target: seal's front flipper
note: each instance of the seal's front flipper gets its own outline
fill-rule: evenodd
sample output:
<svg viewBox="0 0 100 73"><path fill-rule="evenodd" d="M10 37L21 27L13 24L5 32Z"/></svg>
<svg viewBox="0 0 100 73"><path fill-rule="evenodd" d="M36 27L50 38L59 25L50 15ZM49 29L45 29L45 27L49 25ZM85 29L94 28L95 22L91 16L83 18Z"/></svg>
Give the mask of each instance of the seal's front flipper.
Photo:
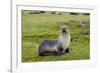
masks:
<svg viewBox="0 0 100 73"><path fill-rule="evenodd" d="M68 47L65 51L65 52L69 53L70 52Z"/></svg>

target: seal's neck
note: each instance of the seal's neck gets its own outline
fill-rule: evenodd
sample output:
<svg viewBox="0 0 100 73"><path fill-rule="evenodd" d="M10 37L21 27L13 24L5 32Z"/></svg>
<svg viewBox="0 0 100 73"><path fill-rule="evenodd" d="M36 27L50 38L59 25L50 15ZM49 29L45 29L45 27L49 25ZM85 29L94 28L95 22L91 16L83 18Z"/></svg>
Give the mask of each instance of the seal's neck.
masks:
<svg viewBox="0 0 100 73"><path fill-rule="evenodd" d="M61 33L62 38L63 37L66 37L71 34L68 32L66 33Z"/></svg>

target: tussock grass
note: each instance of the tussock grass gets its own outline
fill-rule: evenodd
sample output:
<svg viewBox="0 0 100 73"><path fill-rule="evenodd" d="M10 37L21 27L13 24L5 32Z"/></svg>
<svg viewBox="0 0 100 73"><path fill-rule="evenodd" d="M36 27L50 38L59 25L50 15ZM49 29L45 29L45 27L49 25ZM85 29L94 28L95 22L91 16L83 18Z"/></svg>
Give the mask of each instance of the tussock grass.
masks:
<svg viewBox="0 0 100 73"><path fill-rule="evenodd" d="M22 14L22 62L31 62L48 61L53 61L70 60L82 60L89 59L90 57L90 34L89 36L90 29L89 24L90 26L89 19L90 21L89 15L86 15L86 16L81 13L78 15L71 15L68 13L62 13L62 15L56 15L52 14L49 12L44 13L40 14L30 14L30 11L23 11ZM72 40L70 44L70 53L67 53L60 56L56 56L50 55L42 57L38 56L38 47L40 43L43 39L54 39L58 37L59 35L59 29L61 25L62 25L65 24L69 27L71 35ZM83 21L81 20L86 20L87 22L87 26L83 29L80 25L80 21ZM82 34L82 32L86 33L88 34Z"/></svg>

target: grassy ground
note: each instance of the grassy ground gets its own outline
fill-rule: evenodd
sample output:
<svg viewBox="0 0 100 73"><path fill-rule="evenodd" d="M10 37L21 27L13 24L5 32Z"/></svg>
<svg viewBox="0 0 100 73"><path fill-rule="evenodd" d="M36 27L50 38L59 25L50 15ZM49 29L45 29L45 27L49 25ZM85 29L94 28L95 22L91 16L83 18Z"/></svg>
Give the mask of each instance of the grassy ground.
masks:
<svg viewBox="0 0 100 73"><path fill-rule="evenodd" d="M89 40L90 42L89 35L89 31L90 33L89 28L90 30L89 25L89 15L82 15L81 13L78 15L71 15L68 13L62 13L62 15L56 15L52 14L49 12L44 13L40 14L32 14L28 13L31 11L23 11L22 14L22 29L23 27L22 32L22 62L30 62L47 61L51 61L68 60L78 60L89 59L90 57L90 48L89 43L90 45ZM58 37L59 35L59 29L62 24L65 24L63 23L67 23L68 28L69 27L71 34L72 41L71 41L70 45L70 49L71 49L70 53L67 53L60 56L53 56L51 55L42 57L38 56L38 47L40 43L43 39L53 39ZM80 22L81 20L85 20L87 21L87 25L84 29L80 26ZM88 34L83 34L83 32L86 33Z"/></svg>

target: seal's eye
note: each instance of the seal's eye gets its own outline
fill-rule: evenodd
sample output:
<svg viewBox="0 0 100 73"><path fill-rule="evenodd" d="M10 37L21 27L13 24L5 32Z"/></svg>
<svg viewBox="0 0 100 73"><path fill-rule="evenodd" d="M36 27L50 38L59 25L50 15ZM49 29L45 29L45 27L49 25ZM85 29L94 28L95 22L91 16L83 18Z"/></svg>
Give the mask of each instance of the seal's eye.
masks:
<svg viewBox="0 0 100 73"><path fill-rule="evenodd" d="M63 29L62 27L61 30Z"/></svg>
<svg viewBox="0 0 100 73"><path fill-rule="evenodd" d="M67 29L67 27L64 28Z"/></svg>

